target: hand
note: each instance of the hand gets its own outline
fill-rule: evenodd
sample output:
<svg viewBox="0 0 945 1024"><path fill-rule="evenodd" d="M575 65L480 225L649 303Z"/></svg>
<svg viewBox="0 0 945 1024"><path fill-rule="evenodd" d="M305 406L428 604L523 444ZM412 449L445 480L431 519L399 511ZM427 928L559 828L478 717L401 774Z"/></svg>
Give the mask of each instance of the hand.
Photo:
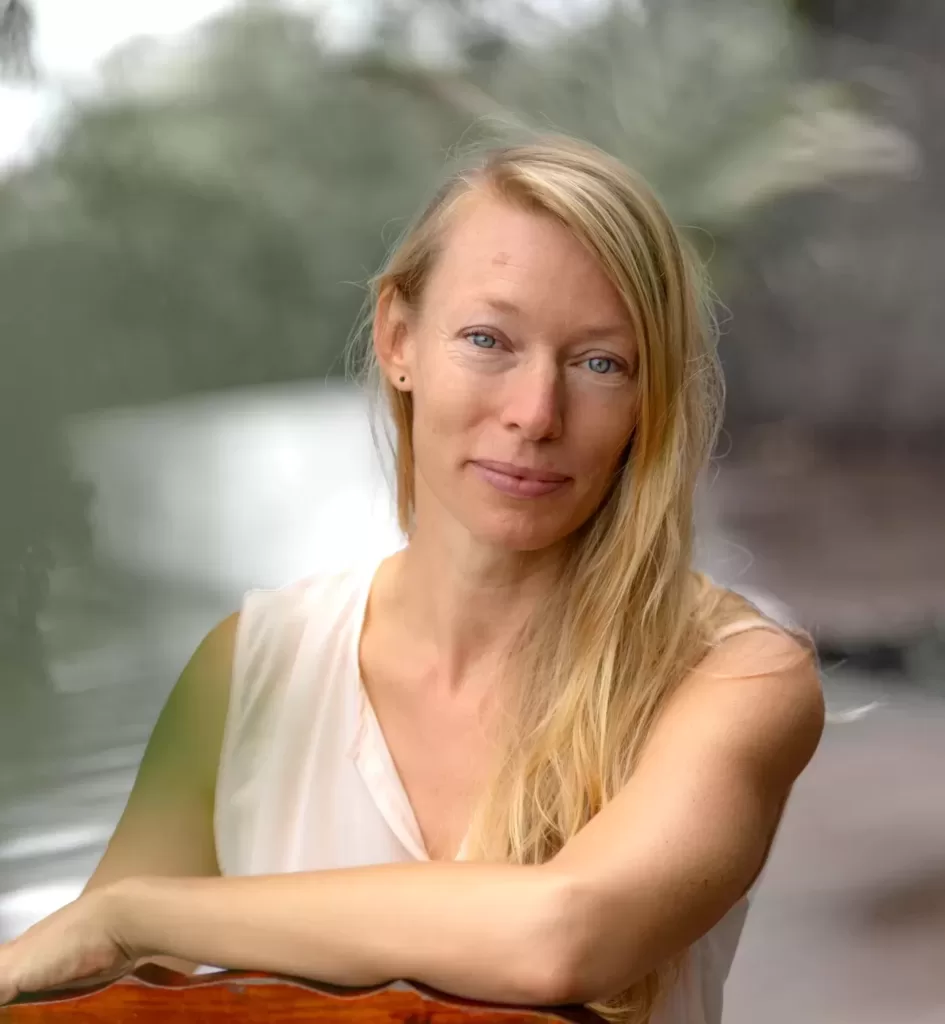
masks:
<svg viewBox="0 0 945 1024"><path fill-rule="evenodd" d="M117 933L114 893L107 887L88 893L36 924L16 940L0 946L0 1005L9 1002L22 993L42 991L78 982L108 981L121 976L138 956L125 945Z"/></svg>

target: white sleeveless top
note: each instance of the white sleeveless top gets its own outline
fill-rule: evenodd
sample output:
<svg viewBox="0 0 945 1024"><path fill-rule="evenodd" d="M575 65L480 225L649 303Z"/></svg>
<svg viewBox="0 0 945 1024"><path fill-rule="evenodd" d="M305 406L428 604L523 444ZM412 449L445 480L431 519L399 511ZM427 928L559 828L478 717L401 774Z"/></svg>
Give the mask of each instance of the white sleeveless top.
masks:
<svg viewBox="0 0 945 1024"><path fill-rule="evenodd" d="M377 565L365 569L307 579L281 589L247 593L238 625L231 692L217 782L215 832L219 867L223 875L253 875L309 871L429 859L414 813L360 678L359 646L367 600ZM691 948L684 970L651 1024L721 1024L723 986L733 959L748 908L747 896ZM726 634L766 624L752 618L727 629Z"/></svg>

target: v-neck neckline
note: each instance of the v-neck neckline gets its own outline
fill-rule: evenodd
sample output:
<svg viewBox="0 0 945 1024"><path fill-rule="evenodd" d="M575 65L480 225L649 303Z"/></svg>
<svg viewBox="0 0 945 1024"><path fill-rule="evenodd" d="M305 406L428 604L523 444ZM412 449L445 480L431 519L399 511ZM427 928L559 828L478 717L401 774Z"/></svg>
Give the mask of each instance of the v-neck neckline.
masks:
<svg viewBox="0 0 945 1024"><path fill-rule="evenodd" d="M398 840L419 861L432 861L424 840L416 814L393 757L365 685L360 660L360 652L366 621L368 607L374 583L387 555L365 570L361 579L351 633L351 645L348 653L350 668L349 677L355 679L356 692L355 732L349 752L377 808ZM452 860L459 861L465 859L468 831Z"/></svg>

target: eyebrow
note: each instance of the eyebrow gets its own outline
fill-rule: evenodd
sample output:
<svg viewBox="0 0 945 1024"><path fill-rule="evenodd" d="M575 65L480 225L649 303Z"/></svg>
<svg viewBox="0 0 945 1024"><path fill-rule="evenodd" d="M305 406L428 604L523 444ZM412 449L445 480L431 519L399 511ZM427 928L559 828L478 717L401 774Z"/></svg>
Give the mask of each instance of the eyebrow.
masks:
<svg viewBox="0 0 945 1024"><path fill-rule="evenodd" d="M624 321L594 325L590 325L574 332L574 336L589 341L619 337L632 333L632 328L629 321ZM495 311L513 316L522 314L521 308L511 301L494 297L487 297L484 302Z"/></svg>
<svg viewBox="0 0 945 1024"><path fill-rule="evenodd" d="M498 298L488 297L485 300L486 304L496 311L513 315L519 315L522 311L517 305L509 301Z"/></svg>

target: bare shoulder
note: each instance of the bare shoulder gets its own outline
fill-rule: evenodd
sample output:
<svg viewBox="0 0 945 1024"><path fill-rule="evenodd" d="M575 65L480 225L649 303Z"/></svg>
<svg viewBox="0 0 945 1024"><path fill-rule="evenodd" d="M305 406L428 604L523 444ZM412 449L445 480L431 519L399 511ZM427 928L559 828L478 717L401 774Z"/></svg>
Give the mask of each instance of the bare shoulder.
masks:
<svg viewBox="0 0 945 1024"><path fill-rule="evenodd" d="M216 779L229 698L234 651L240 616L235 612L213 627L200 642L174 685L150 736L128 801L105 853L85 889L93 889L134 875L206 876L218 873L213 822Z"/></svg>
<svg viewBox="0 0 945 1024"><path fill-rule="evenodd" d="M654 750L691 743L705 750L715 749L719 756L766 775L772 782L791 783L810 761L820 741L824 727L825 707L821 682L815 656L809 648L784 631L773 628L756 628L739 633L721 642L688 675L670 699L653 732L652 743Z"/></svg>
<svg viewBox="0 0 945 1024"><path fill-rule="evenodd" d="M237 635L240 623L240 612L234 612L210 629L197 646L177 680L157 722L146 752L139 781L144 781L153 770L166 785L169 775L179 774L183 785L199 785L208 793L215 782L216 767L229 700ZM195 764L199 764L203 770L194 773Z"/></svg>
<svg viewBox="0 0 945 1024"><path fill-rule="evenodd" d="M229 703L237 638L241 617L239 612L234 612L215 625L200 642L180 675L157 726L160 731L173 730L178 744L186 744L202 762L201 778L208 789L215 785L217 766Z"/></svg>
<svg viewBox="0 0 945 1024"><path fill-rule="evenodd" d="M212 627L199 643L192 656L185 671L202 681L202 685L228 688L231 678L237 637L241 616L240 611L235 611Z"/></svg>

